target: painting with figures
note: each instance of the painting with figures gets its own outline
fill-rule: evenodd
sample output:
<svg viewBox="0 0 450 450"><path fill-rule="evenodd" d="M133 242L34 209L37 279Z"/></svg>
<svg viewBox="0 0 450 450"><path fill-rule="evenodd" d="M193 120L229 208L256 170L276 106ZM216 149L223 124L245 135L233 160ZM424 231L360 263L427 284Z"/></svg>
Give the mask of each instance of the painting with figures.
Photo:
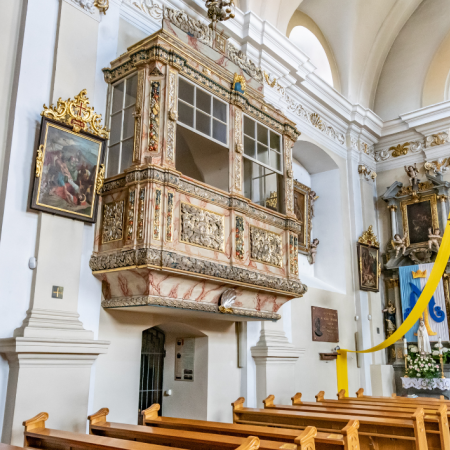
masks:
<svg viewBox="0 0 450 450"><path fill-rule="evenodd" d="M368 245L358 244L358 267L360 286L360 290L379 292L379 249Z"/></svg>
<svg viewBox="0 0 450 450"><path fill-rule="evenodd" d="M434 229L433 225L431 204L430 200L420 202L407 205L407 215L410 244L416 244L428 241L429 229Z"/></svg>
<svg viewBox="0 0 450 450"><path fill-rule="evenodd" d="M41 153L41 165L40 174L36 173L31 208L89 222L94 222L96 213L97 201L96 184L100 165L102 161L104 151L105 139L99 138L86 133L75 133L71 128L44 118L41 129L40 149Z"/></svg>

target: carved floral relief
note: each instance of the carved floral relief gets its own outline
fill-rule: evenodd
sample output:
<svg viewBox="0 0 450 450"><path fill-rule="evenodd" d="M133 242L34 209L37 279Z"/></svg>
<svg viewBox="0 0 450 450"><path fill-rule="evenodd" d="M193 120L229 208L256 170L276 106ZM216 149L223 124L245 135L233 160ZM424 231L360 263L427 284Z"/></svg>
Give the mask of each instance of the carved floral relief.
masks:
<svg viewBox="0 0 450 450"><path fill-rule="evenodd" d="M129 191L128 205L127 218L127 240L131 240L132 238L134 226L135 201L135 195L136 191L133 189Z"/></svg>
<svg viewBox="0 0 450 450"><path fill-rule="evenodd" d="M174 162L175 143L176 123L177 118L176 103L176 86L177 82L176 77L176 72L169 70L168 93L168 105L169 119L167 122L167 141L166 156L169 161Z"/></svg>
<svg viewBox="0 0 450 450"><path fill-rule="evenodd" d="M122 201L110 203L104 205L103 215L102 238L102 242L103 244L123 239L123 227L124 205L123 199Z"/></svg>
<svg viewBox="0 0 450 450"><path fill-rule="evenodd" d="M273 265L278 267L282 267L282 239L281 235L257 227L251 226L250 233L251 259L260 262Z"/></svg>
<svg viewBox="0 0 450 450"><path fill-rule="evenodd" d="M172 242L173 238L173 220L174 198L174 193L170 192L168 193L167 208L166 237L166 241L168 242Z"/></svg>
<svg viewBox="0 0 450 450"><path fill-rule="evenodd" d="M214 250L223 251L224 241L224 216L185 203L181 203L181 232L180 241L190 244L196 245Z"/></svg>
<svg viewBox="0 0 450 450"><path fill-rule="evenodd" d="M290 251L290 273L294 275L298 275L298 236L293 234L290 234L289 253Z"/></svg>
<svg viewBox="0 0 450 450"><path fill-rule="evenodd" d="M236 216L236 225L235 238L236 248L235 253L236 251L236 257L241 260L245 259L244 258L244 218L241 216Z"/></svg>
<svg viewBox="0 0 450 450"><path fill-rule="evenodd" d="M159 150L159 122L160 100L160 82L154 80L151 84L151 97L150 112L149 135L149 151L156 152Z"/></svg>
<svg viewBox="0 0 450 450"><path fill-rule="evenodd" d="M161 230L161 198L162 192L159 188L155 192L154 214L153 227L153 239L160 240Z"/></svg>
<svg viewBox="0 0 450 450"><path fill-rule="evenodd" d="M145 188L141 188L140 191L139 195L138 216L137 236L139 240L143 239L144 221L145 203L144 205L145 199Z"/></svg>

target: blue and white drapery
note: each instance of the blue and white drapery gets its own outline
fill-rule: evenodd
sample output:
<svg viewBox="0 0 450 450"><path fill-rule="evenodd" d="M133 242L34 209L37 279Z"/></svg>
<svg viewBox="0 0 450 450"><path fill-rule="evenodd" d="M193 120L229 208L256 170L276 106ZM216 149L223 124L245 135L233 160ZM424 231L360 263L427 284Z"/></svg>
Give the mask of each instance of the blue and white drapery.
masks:
<svg viewBox="0 0 450 450"><path fill-rule="evenodd" d="M415 305L430 275L434 263L409 266L399 267L401 300L402 304L402 321L407 317L409 313ZM445 299L442 279L441 279L435 292L427 308L429 324L432 331L436 332L435 336L429 335L430 341L436 341L440 338L444 341L448 341L449 337L448 324L446 314ZM419 323L417 322L406 335L408 342L417 342L417 336L414 335L417 331ZM413 278L412 272L417 272L418 270L422 271L426 271L426 277L422 278Z"/></svg>

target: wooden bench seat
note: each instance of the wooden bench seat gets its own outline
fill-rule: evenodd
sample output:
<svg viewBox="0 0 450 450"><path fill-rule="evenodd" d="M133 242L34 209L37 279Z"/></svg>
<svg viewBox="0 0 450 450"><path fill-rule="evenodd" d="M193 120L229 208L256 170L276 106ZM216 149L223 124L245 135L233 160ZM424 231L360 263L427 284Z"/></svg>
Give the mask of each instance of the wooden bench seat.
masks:
<svg viewBox="0 0 450 450"><path fill-rule="evenodd" d="M131 440L118 439L114 438L76 433L45 428L45 422L48 418L48 413L40 413L35 417L23 423L25 427L24 436L24 446L48 450L60 450L64 448L86 450L180 450L176 447L168 445L157 445ZM259 447L259 438L251 436L245 439L240 439L240 443L232 448L238 448L238 450L257 450ZM212 443L209 448L215 448Z"/></svg>
<svg viewBox="0 0 450 450"><path fill-rule="evenodd" d="M372 417L355 414L350 415L344 414L334 414L305 411L290 411L269 409L247 408L243 407L244 399L240 398L233 404L233 419L235 423L272 426L297 429L314 424L319 431L332 432L342 427L344 423L350 420L358 420L360 424L359 435L361 448L372 450L377 445L382 449L440 449L439 425L435 423L437 433L429 436L429 446L427 442L427 435L425 431L424 414L423 409L418 408L410 419L403 419Z"/></svg>
<svg viewBox="0 0 450 450"><path fill-rule="evenodd" d="M403 412L392 411L388 408L380 407L376 410L370 409L359 409L355 405L348 403L341 404L337 403L314 403L300 402L298 394L292 398L294 405L278 405L274 403L275 398L272 394L263 401L265 408L270 409L270 408L289 411L308 411L335 414L340 414L351 415L356 414L371 417L379 417L401 419L408 419L415 411L414 409L402 411ZM435 441L433 434L439 434L440 440L440 448L443 450L450 450L450 434L448 421L447 417L448 413L446 405L441 405L438 410L431 410L429 414L425 414L424 419L428 443ZM436 430L436 424L438 424L438 430Z"/></svg>
<svg viewBox="0 0 450 450"><path fill-rule="evenodd" d="M14 446L7 444L0 443L0 450L23 450L23 447Z"/></svg>
<svg viewBox="0 0 450 450"><path fill-rule="evenodd" d="M196 421L180 419L173 419L178 426L170 426L169 418L158 417L159 405L154 405L143 413L145 426L127 425L107 422L106 417L109 412L108 408L104 408L97 413L89 417L90 427L90 433L99 435L125 439L132 439L142 442L150 442L154 443L167 442L182 448L203 450L213 447L222 449L236 448L249 433L260 438L260 449L274 450L281 449L300 450L304 448L313 449L315 442L319 441L317 449L342 449L348 441L347 431L345 437L338 434L324 436L313 427L308 427L301 433L292 430L280 430L281 432L274 432L274 429L270 429L270 433L258 433L260 427L242 427L230 424L223 424L216 422ZM204 426L200 427L201 424L206 425L213 424L212 427ZM161 426L161 422L166 422L166 426ZM327 447L321 446L322 442L326 443ZM157 427L151 422L157 421ZM231 425L231 429L222 425ZM354 433L357 439L357 427ZM288 431L288 436L283 432Z"/></svg>

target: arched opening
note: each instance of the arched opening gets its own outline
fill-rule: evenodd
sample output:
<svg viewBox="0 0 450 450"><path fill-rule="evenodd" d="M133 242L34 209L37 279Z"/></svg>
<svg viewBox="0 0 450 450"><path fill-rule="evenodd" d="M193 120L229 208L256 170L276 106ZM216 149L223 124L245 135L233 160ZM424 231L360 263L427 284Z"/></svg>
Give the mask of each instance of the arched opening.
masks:
<svg viewBox="0 0 450 450"><path fill-rule="evenodd" d="M340 292L345 292L344 252L342 246L343 225L342 216L340 181L340 170L334 159L324 150L312 142L304 141L297 141L293 149L293 164L294 178L315 192L317 199L314 203L311 224L311 241L317 237L319 243L315 263L311 265L307 255L299 254L299 276L308 286Z"/></svg>

